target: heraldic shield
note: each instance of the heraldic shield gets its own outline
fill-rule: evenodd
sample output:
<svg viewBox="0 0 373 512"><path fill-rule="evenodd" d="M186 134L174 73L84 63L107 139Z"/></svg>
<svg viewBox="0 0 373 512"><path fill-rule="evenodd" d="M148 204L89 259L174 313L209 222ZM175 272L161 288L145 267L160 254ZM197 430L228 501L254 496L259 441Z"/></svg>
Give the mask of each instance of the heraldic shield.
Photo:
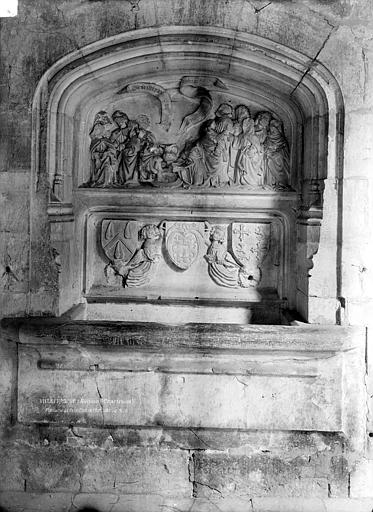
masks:
<svg viewBox="0 0 373 512"><path fill-rule="evenodd" d="M270 246L271 228L270 224L247 223L232 223L231 228L231 236L232 252L235 258L242 266L253 270L256 267L260 267L268 253Z"/></svg>
<svg viewBox="0 0 373 512"><path fill-rule="evenodd" d="M175 266L182 270L186 270L191 267L198 257L200 252L201 238L203 235L204 224L200 223L176 223L167 230L165 243L169 257Z"/></svg>
<svg viewBox="0 0 373 512"><path fill-rule="evenodd" d="M141 244L139 240L138 233L141 226L139 222L131 220L124 220L106 219L102 221L101 232L101 245L105 254L110 261L121 260L124 264L128 263Z"/></svg>

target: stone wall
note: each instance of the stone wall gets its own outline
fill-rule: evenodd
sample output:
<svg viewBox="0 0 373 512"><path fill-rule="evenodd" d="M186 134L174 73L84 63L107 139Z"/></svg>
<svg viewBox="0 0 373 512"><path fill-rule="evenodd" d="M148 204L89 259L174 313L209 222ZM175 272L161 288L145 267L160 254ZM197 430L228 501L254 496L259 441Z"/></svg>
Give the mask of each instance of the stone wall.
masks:
<svg viewBox="0 0 373 512"><path fill-rule="evenodd" d="M321 323L335 318L342 323L367 327L368 369L372 366L371 314L373 303L373 273L371 266L373 219L371 212L373 193L372 162L373 89L372 52L373 5L370 0L299 1L219 0L213 1L141 0L137 2L106 0L96 1L20 0L18 17L1 19L0 192L0 297L1 317L22 316L30 312L30 290L41 297L55 286L54 277L48 274L42 282L29 272L30 226L31 112L34 92L41 77L58 59L91 43L129 30L172 25L196 25L222 27L261 36L299 51L310 58L303 73L312 75L313 63L317 60L323 63L336 78L342 91L345 108L343 178L325 188L325 204L327 209L327 195L336 187L342 199L343 217L338 243L341 276L336 297L325 294L325 285L336 270L329 267L322 250L314 256L310 294L319 298L311 317ZM89 505L101 510L155 510L161 506L172 509L178 496L177 509L188 510L196 497L201 499L205 508L216 502L222 510L339 510L372 510L372 462L371 437L366 436L366 456L350 468L345 460L342 443L332 447L327 436L309 435L299 456L299 439L295 436L268 434L268 440L259 447L254 434L238 436L234 447L231 440L204 438L194 431L187 443L178 433L161 433L157 439L152 430L116 432L86 431L77 433L74 429L52 429L46 437L42 427L21 428L15 421L16 344L14 336L3 330L1 345L2 362L0 420L5 457L1 477L2 495L0 503L6 510L74 510ZM39 266L48 267L53 261L48 232L45 232L45 253L40 256ZM321 248L329 247L330 235L325 226L321 233ZM43 305L37 314L51 314L54 308ZM368 395L372 394L373 384L367 379ZM269 480L259 478L265 467ZM326 216L338 213L325 211ZM79 452L75 446L84 445Z"/></svg>

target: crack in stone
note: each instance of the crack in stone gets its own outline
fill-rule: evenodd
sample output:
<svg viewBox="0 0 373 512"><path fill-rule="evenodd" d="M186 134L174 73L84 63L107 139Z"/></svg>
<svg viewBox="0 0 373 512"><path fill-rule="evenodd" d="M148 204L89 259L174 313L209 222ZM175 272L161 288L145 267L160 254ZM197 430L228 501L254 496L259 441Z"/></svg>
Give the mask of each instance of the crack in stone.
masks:
<svg viewBox="0 0 373 512"><path fill-rule="evenodd" d="M195 466L195 456L193 451L190 456L189 455L187 470L188 468L188 479L189 481L192 485L192 490L191 494L192 498L198 497L196 496L195 481L194 483Z"/></svg>
<svg viewBox="0 0 373 512"><path fill-rule="evenodd" d="M254 5L253 4L250 0L246 0L249 5L253 8L255 14L257 14L259 13L266 8L272 4L272 1L269 2L265 5L259 8L258 8Z"/></svg>
<svg viewBox="0 0 373 512"><path fill-rule="evenodd" d="M218 493L222 496L223 496L222 492L216 488L213 487L208 484L203 483L196 480L194 480L194 484L197 486L198 485L206 487L209 489Z"/></svg>
<svg viewBox="0 0 373 512"><path fill-rule="evenodd" d="M188 429L194 434L196 438L208 448L211 448L211 446L206 443L203 439L199 437L195 431L191 428Z"/></svg>
<svg viewBox="0 0 373 512"><path fill-rule="evenodd" d="M100 392L97 380L97 376L95 374L94 378L95 380L97 393L99 397L99 402L101 410L102 416L102 422L104 426L105 424L104 407L102 403L102 396Z"/></svg>
<svg viewBox="0 0 373 512"><path fill-rule="evenodd" d="M236 376L235 375L235 379L241 384L246 387L248 386L248 384L242 381Z"/></svg>
<svg viewBox="0 0 373 512"><path fill-rule="evenodd" d="M315 63L316 63L319 56L325 47L330 38L332 34L339 27L333 26L325 39L314 57L312 59L310 63L307 67L302 76L296 85L293 89L290 94L290 98L292 96L301 84L305 78L311 70Z"/></svg>
<svg viewBox="0 0 373 512"><path fill-rule="evenodd" d="M334 26L326 17L323 18L324 20L329 26L330 27L333 29L337 28L335 24Z"/></svg>
<svg viewBox="0 0 373 512"><path fill-rule="evenodd" d="M75 437L83 439L85 437L78 434L74 431L74 425L71 425L69 428L71 432Z"/></svg>
<svg viewBox="0 0 373 512"><path fill-rule="evenodd" d="M119 494L116 498L116 501L114 503L110 504L111 506L109 510L109 512L113 512L112 511L116 505L117 505L120 500L121 496Z"/></svg>
<svg viewBox="0 0 373 512"><path fill-rule="evenodd" d="M258 9L259 8L254 8L254 10L255 14L258 14L259 13L266 8L272 4L272 2L268 2L267 4L262 7Z"/></svg>

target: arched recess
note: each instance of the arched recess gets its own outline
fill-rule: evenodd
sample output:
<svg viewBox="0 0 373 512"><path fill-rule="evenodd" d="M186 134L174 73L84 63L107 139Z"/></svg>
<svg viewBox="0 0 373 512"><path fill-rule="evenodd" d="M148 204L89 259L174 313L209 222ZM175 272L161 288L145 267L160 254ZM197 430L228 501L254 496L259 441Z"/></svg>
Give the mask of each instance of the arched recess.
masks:
<svg viewBox="0 0 373 512"><path fill-rule="evenodd" d="M272 219L279 223L281 257L277 291L281 306L296 310L308 321L335 322L339 281L338 258L340 194L338 189L342 171L343 101L337 82L324 66L291 49L257 36L211 27L165 27L128 32L92 44L61 59L43 77L36 91L33 107L33 186L31 192L31 234L30 295L31 313L47 307L56 315L89 297L95 302L97 294L92 293L98 259L106 262L96 238L107 216L117 221L124 215L127 220L139 217L153 223L154 207L158 208L157 220L203 221L207 210L210 224L228 218L237 222ZM256 111L269 111L282 122L290 147L291 191L270 191L170 190L165 191L102 189L81 187L89 178L89 135L97 111L121 109L124 91L128 85L141 82L151 83L174 92L180 87L180 80L184 77L204 76L223 83L232 104L247 103ZM58 270L51 268L48 258L41 266L42 251L55 256ZM220 93L212 87L211 96L218 98ZM96 251L98 255L96 259L91 254ZM116 302L122 297L118 291Z"/></svg>

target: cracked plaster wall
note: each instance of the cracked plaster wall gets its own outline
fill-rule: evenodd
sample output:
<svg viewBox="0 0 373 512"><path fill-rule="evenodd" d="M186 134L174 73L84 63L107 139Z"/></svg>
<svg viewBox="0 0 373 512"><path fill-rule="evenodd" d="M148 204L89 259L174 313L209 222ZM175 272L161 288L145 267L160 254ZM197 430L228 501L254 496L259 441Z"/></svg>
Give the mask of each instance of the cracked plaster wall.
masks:
<svg viewBox="0 0 373 512"><path fill-rule="evenodd" d="M1 94L0 113L0 317L28 314L28 290L33 283L28 271L29 237L29 188L31 148L31 104L36 85L45 71L61 57L90 43L127 30L162 25L202 25L219 26L260 35L295 49L309 56L309 64L304 71L304 76L312 71L313 62L318 59L333 73L340 85L345 103L345 134L343 184L343 209L342 275L339 305L328 299L320 300L320 319L325 307L339 309L342 322L367 326L368 349L367 368L373 365L372 311L373 301L372 240L373 236L373 141L373 5L371 0L299 0L295 1L215 0L140 0L138 8L127 0L20 0L18 17L0 19L0 90ZM38 429L19 433L12 423L14 412L15 351L12 341L3 336L1 347L2 369L0 383L3 398L0 405L0 424L9 455L5 457L0 481L4 492L1 505L16 510L74 510L89 502L91 492L100 494L91 504L103 510L134 509L146 506L147 498L126 498L133 490L131 482L140 479L144 496L153 493L152 505L173 508L164 496L166 490L177 492L182 509L189 507L193 496L210 501L222 496L243 500L234 503L235 510L261 510L261 501L251 497L261 496L267 499L266 510L279 510L284 492L295 500L303 496L315 500L312 510L329 510L333 501L337 510L368 510L369 501L347 502L371 497L372 457L368 436L366 457L350 475L338 450L316 448L315 454L304 460L297 453L294 441L280 446L280 451L271 458L251 453L255 444L243 440L241 445L223 453L200 442L193 451L183 450L181 440L153 439L150 434L135 432L119 439L105 432L93 440L91 433L76 434L72 431L56 431L53 439L46 439ZM264 465L274 478L269 483L259 477ZM323 298L323 277L311 292ZM373 382L367 378L368 395L373 395ZM247 487L249 473L255 485ZM283 450L291 450L284 461ZM25 506L25 490L29 500ZM327 232L322 234L327 244ZM47 280L41 287L50 286Z"/></svg>

